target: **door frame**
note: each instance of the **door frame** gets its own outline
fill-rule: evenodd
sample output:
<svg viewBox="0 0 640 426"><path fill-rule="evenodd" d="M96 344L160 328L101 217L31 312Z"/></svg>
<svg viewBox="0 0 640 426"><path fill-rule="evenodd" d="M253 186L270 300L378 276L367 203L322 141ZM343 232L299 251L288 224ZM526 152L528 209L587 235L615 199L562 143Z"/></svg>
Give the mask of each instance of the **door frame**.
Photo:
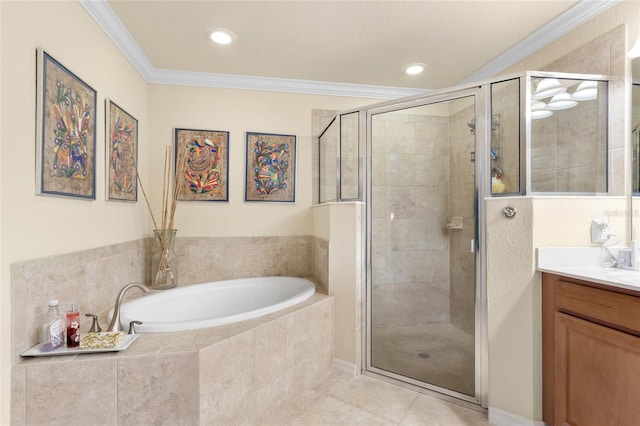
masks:
<svg viewBox="0 0 640 426"><path fill-rule="evenodd" d="M364 171L366 184L363 192L365 204L363 225L364 243L364 257L363 261L364 283L362 287L362 349L361 372L408 388L440 398L464 402L472 408L486 409L488 402L488 348L486 278L486 240L485 199L490 192L491 176L489 156L491 137L491 123L490 84L462 89L388 102L380 106L364 109L366 116L366 131L361 137L360 145L365 147L365 164ZM376 368L371 365L371 257L372 214L370 201L372 194L372 115L449 101L471 96L475 97L475 156L474 169L475 173L474 208L476 212L475 265L475 337L475 395L471 396Z"/></svg>

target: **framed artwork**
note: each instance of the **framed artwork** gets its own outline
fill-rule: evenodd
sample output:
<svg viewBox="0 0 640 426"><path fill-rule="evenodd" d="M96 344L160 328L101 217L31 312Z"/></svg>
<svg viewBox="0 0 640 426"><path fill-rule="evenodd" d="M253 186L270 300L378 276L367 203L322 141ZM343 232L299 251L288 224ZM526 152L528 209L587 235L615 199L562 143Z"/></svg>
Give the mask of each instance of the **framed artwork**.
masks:
<svg viewBox="0 0 640 426"><path fill-rule="evenodd" d="M296 135L286 135L246 132L246 165L245 188L245 201L291 202L295 202Z"/></svg>
<svg viewBox="0 0 640 426"><path fill-rule="evenodd" d="M95 199L95 182L96 166L95 162L96 132L96 91L41 49L38 49L37 90L37 101L36 194L56 195L91 199Z"/></svg>
<svg viewBox="0 0 640 426"><path fill-rule="evenodd" d="M185 201L228 201L229 138L229 132L223 131L188 129L175 128L175 159L184 159L184 171L183 176L184 188L180 191L178 199ZM176 170L180 170L177 163Z"/></svg>
<svg viewBox="0 0 640 426"><path fill-rule="evenodd" d="M107 175L106 180L108 184L107 195L107 200L137 201L137 178L136 173L138 149L138 121L115 103L106 98L105 102L107 137L106 155L107 159Z"/></svg>

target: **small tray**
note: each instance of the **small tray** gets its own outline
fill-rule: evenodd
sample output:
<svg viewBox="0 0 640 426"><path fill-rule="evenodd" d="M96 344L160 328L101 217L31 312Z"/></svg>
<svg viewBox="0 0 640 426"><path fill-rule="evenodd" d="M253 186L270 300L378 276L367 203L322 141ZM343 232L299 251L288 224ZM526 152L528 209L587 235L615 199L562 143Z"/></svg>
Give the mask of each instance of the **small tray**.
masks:
<svg viewBox="0 0 640 426"><path fill-rule="evenodd" d="M40 351L40 344L39 344L22 353L21 356L45 356L68 355L73 355L91 353L110 352L114 352L126 350L130 346L132 342L136 340L138 336L137 334L126 334L121 336L117 345L112 348L90 349L83 349L79 347L73 348L68 348L64 346L53 351Z"/></svg>

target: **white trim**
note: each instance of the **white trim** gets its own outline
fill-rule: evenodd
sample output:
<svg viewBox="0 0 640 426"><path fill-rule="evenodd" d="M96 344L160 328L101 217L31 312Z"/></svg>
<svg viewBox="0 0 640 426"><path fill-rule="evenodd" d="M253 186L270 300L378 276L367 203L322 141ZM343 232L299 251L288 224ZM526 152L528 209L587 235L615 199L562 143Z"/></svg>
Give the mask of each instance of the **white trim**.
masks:
<svg viewBox="0 0 640 426"><path fill-rule="evenodd" d="M500 72L529 56L593 18L618 3L621 0L581 0L578 4L545 25L531 35L515 45L493 60L462 80L460 84L481 80L495 76Z"/></svg>
<svg viewBox="0 0 640 426"><path fill-rule="evenodd" d="M147 82L155 70L151 63L119 18L108 4L106 0L79 0L80 3L113 42L116 46L138 71Z"/></svg>
<svg viewBox="0 0 640 426"><path fill-rule="evenodd" d="M151 83L162 84L172 84L192 86L258 90L340 96L361 97L379 99L393 99L427 93L431 90L421 89L339 83L317 81L275 78L255 76L247 76L227 74L154 69L152 75L147 81Z"/></svg>
<svg viewBox="0 0 640 426"><path fill-rule="evenodd" d="M340 359L334 358L333 363L333 368L346 373L354 377L358 375L355 364L345 361Z"/></svg>
<svg viewBox="0 0 640 426"><path fill-rule="evenodd" d="M493 407L488 407L488 419L491 424L498 426L545 426L545 423L542 421L537 421L525 418L515 414Z"/></svg>
<svg viewBox="0 0 640 426"><path fill-rule="evenodd" d="M80 3L148 83L271 91L336 96L343 96L382 99L394 99L429 93L429 89L367 85L249 76L156 69L152 64L118 17L105 0L79 0ZM505 52L457 84L462 84L492 77L584 23L618 3L621 0L581 0L578 4Z"/></svg>

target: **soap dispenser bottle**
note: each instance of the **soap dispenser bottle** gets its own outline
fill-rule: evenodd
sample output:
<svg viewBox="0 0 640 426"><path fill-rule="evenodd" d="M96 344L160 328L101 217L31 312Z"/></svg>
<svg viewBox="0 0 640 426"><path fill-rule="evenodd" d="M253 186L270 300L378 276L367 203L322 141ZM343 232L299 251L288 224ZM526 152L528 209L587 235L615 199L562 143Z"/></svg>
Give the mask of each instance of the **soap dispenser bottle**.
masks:
<svg viewBox="0 0 640 426"><path fill-rule="evenodd" d="M65 320L60 314L58 308L58 300L54 299L49 301L47 314L43 326L42 326L40 350L44 352L52 351L62 347L65 343Z"/></svg>

